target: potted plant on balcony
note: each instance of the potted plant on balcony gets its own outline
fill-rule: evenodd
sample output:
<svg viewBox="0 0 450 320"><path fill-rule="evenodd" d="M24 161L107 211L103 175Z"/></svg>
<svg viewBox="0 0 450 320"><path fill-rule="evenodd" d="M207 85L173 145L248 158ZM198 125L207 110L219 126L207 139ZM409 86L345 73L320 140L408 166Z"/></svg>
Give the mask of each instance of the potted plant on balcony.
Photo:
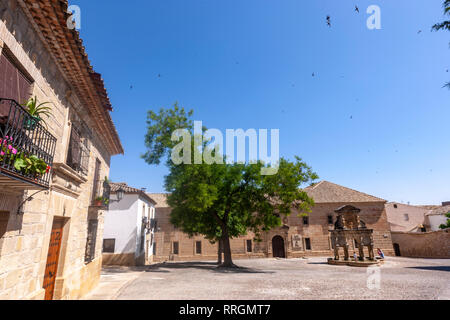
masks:
<svg viewBox="0 0 450 320"><path fill-rule="evenodd" d="M100 197L95 198L94 202L94 206L100 207L107 206L109 203L109 199L108 199L104 197L100 196Z"/></svg>
<svg viewBox="0 0 450 320"><path fill-rule="evenodd" d="M14 167L16 171L21 173L34 179L38 179L43 176L51 170L50 166L43 160L38 157L33 155L29 156L22 152L20 152L15 156L14 161Z"/></svg>
<svg viewBox="0 0 450 320"><path fill-rule="evenodd" d="M50 102L46 102L38 104L37 97L32 97L23 105L30 115L32 117L28 118L28 117L24 119L24 127L29 130L34 130L39 122L42 122L46 127L46 122L42 118L43 114L48 117L51 115L51 108L44 105L50 104Z"/></svg>

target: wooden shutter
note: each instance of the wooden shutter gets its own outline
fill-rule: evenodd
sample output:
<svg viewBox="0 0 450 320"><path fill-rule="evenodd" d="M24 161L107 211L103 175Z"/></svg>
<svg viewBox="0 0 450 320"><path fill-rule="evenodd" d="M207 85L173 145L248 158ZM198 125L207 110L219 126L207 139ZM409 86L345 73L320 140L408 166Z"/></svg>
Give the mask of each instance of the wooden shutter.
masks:
<svg viewBox="0 0 450 320"><path fill-rule="evenodd" d="M5 54L0 54L0 98L6 98L16 100L20 104L22 104L28 100L30 93L31 82L15 65Z"/></svg>

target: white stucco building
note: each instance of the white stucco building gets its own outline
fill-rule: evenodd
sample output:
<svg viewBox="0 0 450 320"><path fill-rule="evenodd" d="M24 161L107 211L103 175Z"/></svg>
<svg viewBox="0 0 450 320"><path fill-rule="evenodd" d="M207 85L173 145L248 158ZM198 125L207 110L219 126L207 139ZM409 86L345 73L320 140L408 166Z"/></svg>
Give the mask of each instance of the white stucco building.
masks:
<svg viewBox="0 0 450 320"><path fill-rule="evenodd" d="M106 214L104 220L103 257L103 265L143 265L148 262L152 261L154 239L155 217L155 201L146 194L144 190L133 188L124 183L111 183L111 193L109 206L109 210ZM116 202L118 190L123 190L123 199Z"/></svg>

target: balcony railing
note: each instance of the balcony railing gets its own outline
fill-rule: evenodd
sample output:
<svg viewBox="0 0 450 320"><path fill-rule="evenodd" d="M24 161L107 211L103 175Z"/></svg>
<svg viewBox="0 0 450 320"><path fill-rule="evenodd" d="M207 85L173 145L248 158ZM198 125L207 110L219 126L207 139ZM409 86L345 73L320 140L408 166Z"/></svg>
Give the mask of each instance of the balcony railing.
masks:
<svg viewBox="0 0 450 320"><path fill-rule="evenodd" d="M15 100L0 98L0 184L13 188L21 188L27 185L25 188L49 188L51 172L56 145L56 138L48 132L38 119L32 116L21 106Z"/></svg>

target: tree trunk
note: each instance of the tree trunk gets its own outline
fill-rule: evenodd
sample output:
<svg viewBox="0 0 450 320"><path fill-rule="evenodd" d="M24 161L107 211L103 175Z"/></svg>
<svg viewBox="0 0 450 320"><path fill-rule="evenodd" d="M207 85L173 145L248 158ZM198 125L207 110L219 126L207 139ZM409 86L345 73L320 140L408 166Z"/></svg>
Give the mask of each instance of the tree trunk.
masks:
<svg viewBox="0 0 450 320"><path fill-rule="evenodd" d="M231 268L232 267L237 267L233 264L232 257L230 243L229 235L228 234L228 230L225 229L224 231L223 229L222 244L224 256L224 261L221 267L227 267Z"/></svg>
<svg viewBox="0 0 450 320"><path fill-rule="evenodd" d="M222 251L223 251L222 247L223 247L222 243L222 239L221 238L218 242L218 263L216 263L220 266L222 263Z"/></svg>

